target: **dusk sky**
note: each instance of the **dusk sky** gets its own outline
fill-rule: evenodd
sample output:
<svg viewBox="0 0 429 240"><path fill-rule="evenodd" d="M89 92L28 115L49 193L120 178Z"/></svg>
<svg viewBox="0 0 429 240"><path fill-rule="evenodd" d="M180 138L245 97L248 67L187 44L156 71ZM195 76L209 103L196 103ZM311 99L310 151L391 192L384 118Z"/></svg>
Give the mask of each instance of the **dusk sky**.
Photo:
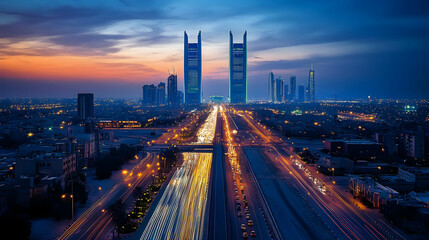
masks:
<svg viewBox="0 0 429 240"><path fill-rule="evenodd" d="M168 71L175 67L179 80L179 89L183 90L183 31L187 31L191 42L196 42L198 30L202 30L203 68L203 94L205 99L211 95L228 95L228 31L232 30L235 41L242 41L243 31L248 30L248 99L267 99L268 74L270 70L288 80L291 75L296 75L298 84L307 84L310 63L315 65L316 98L364 98L370 95L376 98L429 98L429 1L398 0L314 1L303 0L299 1L231 1L220 0L212 1L156 1L106 0L90 1L14 0L0 2L0 97L75 97L78 92L94 92L95 97L112 97L135 98L141 97L143 84L166 82Z"/></svg>

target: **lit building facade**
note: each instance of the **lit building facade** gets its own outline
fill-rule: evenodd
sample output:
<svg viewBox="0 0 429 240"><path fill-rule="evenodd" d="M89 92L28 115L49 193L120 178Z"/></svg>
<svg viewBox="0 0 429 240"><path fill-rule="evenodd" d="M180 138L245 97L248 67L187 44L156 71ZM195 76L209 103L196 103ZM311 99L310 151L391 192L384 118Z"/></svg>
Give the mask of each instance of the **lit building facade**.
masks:
<svg viewBox="0 0 429 240"><path fill-rule="evenodd" d="M283 77L277 77L275 83L275 101L276 103L280 103L283 102L284 98L284 82L282 78Z"/></svg>
<svg viewBox="0 0 429 240"><path fill-rule="evenodd" d="M270 72L268 77L269 91L269 101L271 102L275 102L275 82L274 73L272 72Z"/></svg>
<svg viewBox="0 0 429 240"><path fill-rule="evenodd" d="M246 103L247 99L247 30L243 36L243 43L233 43L233 35L230 30L229 59L229 97L230 103Z"/></svg>
<svg viewBox="0 0 429 240"><path fill-rule="evenodd" d="M307 97L307 101L315 101L315 79L313 65L311 65L309 73L308 88Z"/></svg>
<svg viewBox="0 0 429 240"><path fill-rule="evenodd" d="M202 57L201 34L201 30L198 34L198 43L188 43L188 36L185 30L184 35L184 69L185 99L185 103L190 104L197 104L201 103L202 93L201 89L202 85Z"/></svg>

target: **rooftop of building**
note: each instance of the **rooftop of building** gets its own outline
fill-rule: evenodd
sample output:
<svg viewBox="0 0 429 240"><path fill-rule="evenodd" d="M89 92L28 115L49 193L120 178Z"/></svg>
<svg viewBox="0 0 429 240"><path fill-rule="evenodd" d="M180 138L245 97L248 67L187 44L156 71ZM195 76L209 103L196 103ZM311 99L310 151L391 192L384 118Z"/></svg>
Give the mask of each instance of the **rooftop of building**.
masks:
<svg viewBox="0 0 429 240"><path fill-rule="evenodd" d="M401 169L408 172L415 174L422 174L429 175L429 168L425 168L409 167L402 167L399 169Z"/></svg>

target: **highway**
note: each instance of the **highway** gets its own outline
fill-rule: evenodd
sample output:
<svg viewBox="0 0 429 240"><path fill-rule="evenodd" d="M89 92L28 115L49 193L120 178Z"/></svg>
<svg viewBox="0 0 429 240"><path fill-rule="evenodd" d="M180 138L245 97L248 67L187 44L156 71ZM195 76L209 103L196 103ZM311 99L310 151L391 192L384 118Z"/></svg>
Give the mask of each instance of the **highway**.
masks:
<svg viewBox="0 0 429 240"><path fill-rule="evenodd" d="M207 193L212 156L212 153L184 153L184 164L176 171L163 194L140 239L201 239L204 222L203 223L207 200Z"/></svg>
<svg viewBox="0 0 429 240"><path fill-rule="evenodd" d="M206 225L206 209L208 200L209 182L212 163L212 153L183 153L184 160L183 163L173 175L146 226L139 239L201 239L204 234L204 229ZM194 144L208 144L212 143L215 136L216 125L218 112L218 107L214 106L206 121L197 133L197 142Z"/></svg>
<svg viewBox="0 0 429 240"><path fill-rule="evenodd" d="M246 114L239 115L248 123L248 129L262 138L269 138L269 144L265 141L261 143L262 151L260 147L256 152L248 151L248 155L253 156L257 151L264 159L264 164L270 165L266 171L273 176L281 180L289 186L291 193L295 188L297 191L297 196L301 196L304 201L308 202L310 208L314 209L322 224L326 224L335 236L335 238L344 239L405 239L404 236L382 222L363 214L362 210L348 202L337 193L341 190L331 185L327 185L327 192L322 191L314 182L314 178L310 178L307 172L300 169L298 165L293 163L291 155L296 158L299 157L287 151L288 146L281 143L278 137L273 136L272 134ZM292 202L295 200L291 197L283 193L284 188L274 188L274 194L283 195ZM306 230L311 232L306 236L310 239L317 236L318 232L311 228ZM298 209L294 217L293 214L289 217L299 218L300 212L305 209ZM286 219L289 216L281 216ZM256 157L253 161L257 162ZM298 207L299 205L293 206Z"/></svg>
<svg viewBox="0 0 429 240"><path fill-rule="evenodd" d="M206 239L229 239L229 231L226 231L230 225L226 216L226 204L225 189L227 188L225 180L224 148L222 144L222 138L223 130L222 125L223 121L219 114L217 120L216 133L213 145L214 161L213 159L209 191L210 200L208 210L208 223L206 233L204 237ZM223 112L223 107L220 107L220 112Z"/></svg>
<svg viewBox="0 0 429 240"><path fill-rule="evenodd" d="M242 132L228 112L222 112L224 125L223 136L225 147L228 151L225 160L226 166L225 171L227 186L227 197L228 227L229 239L251 238L254 239L281 239L275 222L271 214L271 211L263 196L255 177L241 146L236 141L238 132Z"/></svg>
<svg viewBox="0 0 429 240"><path fill-rule="evenodd" d="M149 153L148 156L140 161L140 162L131 169L123 171L123 178L109 190L98 200L93 204L67 228L63 234L56 239L97 239L104 238L109 234L110 234L115 226L112 222L112 216L111 212L107 210L109 206L119 199L126 203L131 203L136 196L132 193L137 186L142 186L143 188L152 181L152 171L156 168L157 156Z"/></svg>

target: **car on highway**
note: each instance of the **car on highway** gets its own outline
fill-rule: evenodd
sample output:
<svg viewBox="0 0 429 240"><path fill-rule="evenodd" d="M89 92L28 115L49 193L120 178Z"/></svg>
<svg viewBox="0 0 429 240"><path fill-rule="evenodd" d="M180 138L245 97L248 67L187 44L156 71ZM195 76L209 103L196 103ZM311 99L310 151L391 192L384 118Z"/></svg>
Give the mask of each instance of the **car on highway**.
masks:
<svg viewBox="0 0 429 240"><path fill-rule="evenodd" d="M238 212L238 217L242 217L242 212Z"/></svg>
<svg viewBox="0 0 429 240"><path fill-rule="evenodd" d="M246 219L250 219L250 214L246 214Z"/></svg>
<svg viewBox="0 0 429 240"><path fill-rule="evenodd" d="M243 232L243 236L242 234L243 238L243 239L247 239L248 237L248 236L247 232Z"/></svg>
<svg viewBox="0 0 429 240"><path fill-rule="evenodd" d="M251 226L253 226L253 221L249 219L248 221L248 225Z"/></svg>
<svg viewBox="0 0 429 240"><path fill-rule="evenodd" d="M256 233L253 229L250 234L252 237L256 237Z"/></svg>
<svg viewBox="0 0 429 240"><path fill-rule="evenodd" d="M245 224L241 224L241 229L242 231L246 231L246 228Z"/></svg>
<svg viewBox="0 0 429 240"><path fill-rule="evenodd" d="M242 209L240 208L242 207L238 206L235 208L239 211Z"/></svg>

